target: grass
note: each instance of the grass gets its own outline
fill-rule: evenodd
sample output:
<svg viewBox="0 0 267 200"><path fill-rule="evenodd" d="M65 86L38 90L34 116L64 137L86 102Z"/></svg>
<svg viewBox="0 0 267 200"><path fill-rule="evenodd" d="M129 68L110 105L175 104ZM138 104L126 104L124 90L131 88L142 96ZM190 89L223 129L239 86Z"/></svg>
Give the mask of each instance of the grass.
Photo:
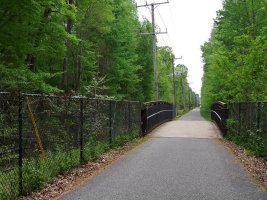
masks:
<svg viewBox="0 0 267 200"><path fill-rule="evenodd" d="M80 149L72 149L67 151L63 149L59 149L54 152L47 152L47 158L48 159L44 160L40 158L32 159L23 159L23 193L27 193L43 186L47 182L56 176L62 173L72 169L80 165L81 164L80 155ZM131 134L121 134L113 137L111 145L106 141L97 141L92 139L84 145L83 156L83 162L96 160L100 156L106 152L110 150L118 147L128 143L131 149L135 147L146 140L147 140L147 137L142 138L138 138L140 135L133 133ZM14 168L8 171L0 171L0 200L8 200L13 199L19 195L18 188L18 168Z"/></svg>
<svg viewBox="0 0 267 200"><path fill-rule="evenodd" d="M201 116L205 119L209 121L211 121L210 112L210 110L208 110L201 108L200 111Z"/></svg>
<svg viewBox="0 0 267 200"><path fill-rule="evenodd" d="M180 117L188 112L188 110L177 110L176 117L176 118L180 118Z"/></svg>

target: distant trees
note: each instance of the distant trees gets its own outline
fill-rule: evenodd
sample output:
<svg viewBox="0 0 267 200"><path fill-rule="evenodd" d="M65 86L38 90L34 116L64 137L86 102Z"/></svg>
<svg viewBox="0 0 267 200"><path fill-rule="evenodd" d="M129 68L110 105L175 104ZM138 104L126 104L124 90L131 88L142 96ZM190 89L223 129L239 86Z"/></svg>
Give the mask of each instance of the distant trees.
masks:
<svg viewBox="0 0 267 200"><path fill-rule="evenodd" d="M175 94L175 104L177 105L177 109L182 110L187 110L194 107L196 104L196 95L191 88L189 84L187 79L188 71L187 66L180 64L174 67L174 62L175 56L170 47L159 47L157 53L158 76L159 86L159 95L160 99L169 102L174 102L174 86L176 91ZM174 84L173 81L173 66L174 68Z"/></svg>
<svg viewBox="0 0 267 200"><path fill-rule="evenodd" d="M135 99L143 101L148 101L154 99L153 65L152 60L152 37L139 34L143 32L152 32L152 27L149 21L139 22L135 2L131 0L104 0L100 1L90 0L16 0L12 1L2 0L0 10L0 91L12 91L54 93L68 93L83 94L91 96L100 95L106 95L121 99ZM159 47L157 56L160 96L162 100L173 101L172 71L174 55L170 47Z"/></svg>
<svg viewBox="0 0 267 200"><path fill-rule="evenodd" d="M202 104L205 109L209 108L212 102L216 100L221 100L226 102L247 101L259 101L267 99L267 31L266 27L267 23L267 1L246 0L244 1L225 0L222 10L218 11L213 30L209 41L205 43L202 47L204 66L204 73L202 91Z"/></svg>

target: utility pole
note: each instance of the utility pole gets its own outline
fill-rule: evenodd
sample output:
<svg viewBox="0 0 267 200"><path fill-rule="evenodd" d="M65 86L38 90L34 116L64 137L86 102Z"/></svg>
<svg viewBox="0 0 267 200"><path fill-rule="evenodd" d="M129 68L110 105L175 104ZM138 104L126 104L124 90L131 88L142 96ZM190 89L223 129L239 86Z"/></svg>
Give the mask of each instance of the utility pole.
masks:
<svg viewBox="0 0 267 200"><path fill-rule="evenodd" d="M156 32L155 23L155 16L154 12L155 10L155 6L158 6L162 4L166 4L170 2L167 0L167 2L163 2L147 4L136 6L139 7L144 7L151 6L152 24L152 33L140 33L143 35L152 35L153 37L152 41L153 45L153 57L154 75L154 93L156 100L159 100L158 87L157 69L156 54L156 47L157 49L156 42L156 35L159 34L165 34L167 33L167 29L166 32Z"/></svg>

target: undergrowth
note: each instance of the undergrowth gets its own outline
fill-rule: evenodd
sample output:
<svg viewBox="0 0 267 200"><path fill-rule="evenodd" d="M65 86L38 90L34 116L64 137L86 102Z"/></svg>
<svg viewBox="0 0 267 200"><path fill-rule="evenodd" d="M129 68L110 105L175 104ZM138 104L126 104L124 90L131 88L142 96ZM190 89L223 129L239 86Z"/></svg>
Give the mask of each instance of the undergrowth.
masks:
<svg viewBox="0 0 267 200"><path fill-rule="evenodd" d="M263 131L261 129L253 130L249 130L241 129L239 126L238 122L232 119L228 119L227 122L227 126L228 130L226 135L225 138L232 141L248 150L250 154L258 157L262 157L263 159L267 160L267 138Z"/></svg>
<svg viewBox="0 0 267 200"><path fill-rule="evenodd" d="M47 152L47 158L44 160L40 157L34 159L32 158L23 160L23 169L22 167L23 175L23 193L27 193L43 186L47 182L56 176L74 168L78 166L83 162L90 161L94 161L106 152L112 149L116 148L125 144L126 143L131 141L139 136L138 134L122 134L116 136L112 139L112 143L105 141L99 141L92 139L84 145L83 154L83 160L80 160L80 149L74 149L67 151L63 149L58 149L54 152ZM0 200L8 200L13 199L19 195L18 188L18 171L17 167L7 171L0 171Z"/></svg>

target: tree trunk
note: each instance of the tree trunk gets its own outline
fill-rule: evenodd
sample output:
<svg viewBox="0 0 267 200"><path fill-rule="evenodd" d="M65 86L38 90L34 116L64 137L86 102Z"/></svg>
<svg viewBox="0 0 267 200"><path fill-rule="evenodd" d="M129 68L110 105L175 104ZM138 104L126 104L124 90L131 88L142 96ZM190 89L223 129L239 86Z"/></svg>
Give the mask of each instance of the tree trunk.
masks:
<svg viewBox="0 0 267 200"><path fill-rule="evenodd" d="M63 69L62 78L62 87L66 93L67 91L67 86L68 82L67 78L68 66L68 57L70 50L70 46L69 42L66 42L66 45L67 49L65 57L63 62L63 66L62 71ZM72 19L69 17L67 18L66 27L66 32L70 34L71 34L73 23ZM69 0L69 4L74 4L74 0Z"/></svg>

